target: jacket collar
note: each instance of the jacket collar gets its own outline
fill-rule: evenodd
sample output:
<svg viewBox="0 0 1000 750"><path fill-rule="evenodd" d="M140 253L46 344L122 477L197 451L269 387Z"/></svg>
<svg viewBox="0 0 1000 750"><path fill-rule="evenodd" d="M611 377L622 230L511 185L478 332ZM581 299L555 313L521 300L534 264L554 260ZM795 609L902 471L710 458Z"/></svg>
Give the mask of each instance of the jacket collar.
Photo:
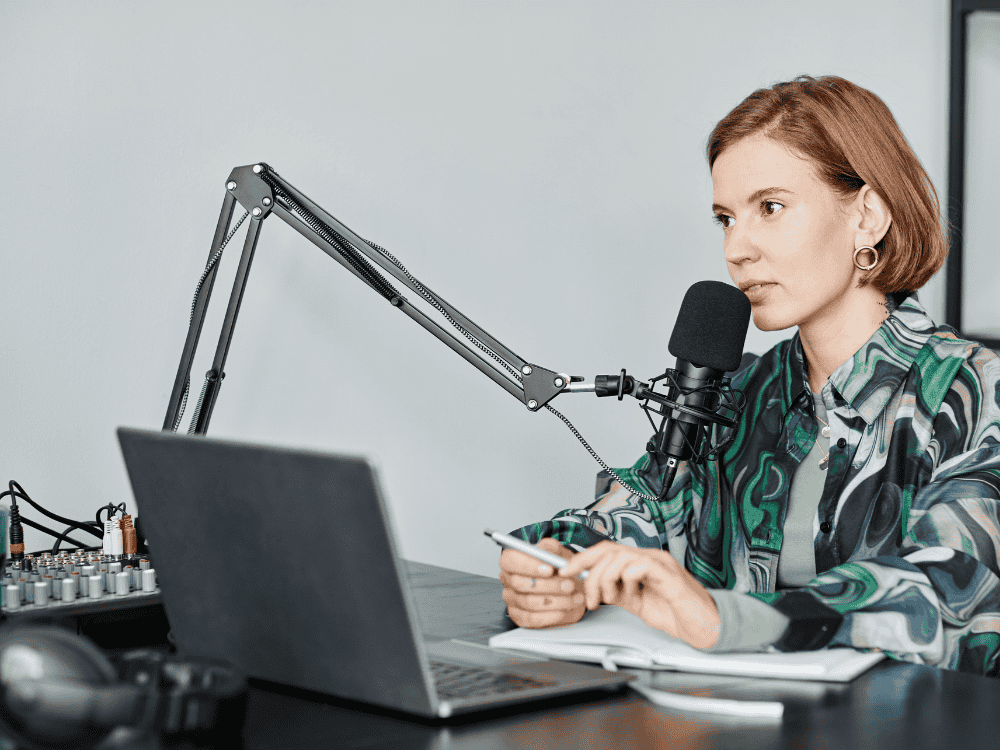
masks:
<svg viewBox="0 0 1000 750"><path fill-rule="evenodd" d="M917 355L936 331L935 325L913 294L906 298L879 327L872 336L855 354L836 369L829 378L829 384L867 424L873 423L885 407L894 392L900 387L913 365ZM796 343L801 353L801 345L796 335Z"/></svg>

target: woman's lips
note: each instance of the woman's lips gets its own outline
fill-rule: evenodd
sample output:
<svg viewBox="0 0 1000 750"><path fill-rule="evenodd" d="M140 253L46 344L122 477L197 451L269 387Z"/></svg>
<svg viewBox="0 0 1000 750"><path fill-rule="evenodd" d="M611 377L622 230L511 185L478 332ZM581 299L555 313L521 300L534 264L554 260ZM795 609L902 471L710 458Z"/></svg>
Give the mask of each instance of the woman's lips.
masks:
<svg viewBox="0 0 1000 750"><path fill-rule="evenodd" d="M762 301L774 284L769 282L762 282L764 283L755 284L747 288L744 292L752 304Z"/></svg>

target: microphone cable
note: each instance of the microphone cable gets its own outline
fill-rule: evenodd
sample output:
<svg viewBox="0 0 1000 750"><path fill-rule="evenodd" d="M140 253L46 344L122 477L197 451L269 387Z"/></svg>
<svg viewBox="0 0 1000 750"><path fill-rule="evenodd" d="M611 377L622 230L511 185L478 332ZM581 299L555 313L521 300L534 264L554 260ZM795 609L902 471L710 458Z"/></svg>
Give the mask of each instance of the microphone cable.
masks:
<svg viewBox="0 0 1000 750"><path fill-rule="evenodd" d="M259 175L271 188L276 198L280 200L315 232L335 248L345 261L373 288L389 301L401 296L393 286L354 245L296 200L275 180L269 167L265 167ZM475 347L505 370L518 384L523 384L522 374L452 316L442 302L415 277L405 267L393 254L383 247L364 238L360 238L371 248L399 269L414 290L437 312L441 315ZM545 408L561 420L603 470L614 476L631 493L648 501L656 501L658 497L643 492L631 486L616 470L609 466L589 444L568 418L549 404L545 404ZM191 425L196 423L208 383L207 379ZM221 250L246 216L245 213L215 256L221 256ZM202 285L210 270L206 268L196 294L196 301ZM188 389L186 384L180 412L182 413L187 399ZM174 430L180 422L179 413ZM209 262L212 266L217 257Z"/></svg>
<svg viewBox="0 0 1000 750"><path fill-rule="evenodd" d="M545 404L545 408L565 423L568 428L601 467L605 471L617 478L620 484L631 493L648 501L655 501L659 499L656 496L647 494L638 490L633 487L614 469L609 466L596 452L589 444L571 422L568 418L549 404Z"/></svg>
<svg viewBox="0 0 1000 750"><path fill-rule="evenodd" d="M273 179L269 170L265 169L260 175L281 200L315 231L336 248L345 260L384 297L389 300L400 296L391 283L380 274L355 246L306 208L302 206ZM450 315L444 305L387 250L374 242L360 238L370 247L398 268L408 280L415 291L436 311L441 315L472 344L506 370L519 383L523 382L520 373Z"/></svg>
<svg viewBox="0 0 1000 750"><path fill-rule="evenodd" d="M377 277L378 283L370 281L371 285L385 297L392 298L381 289L387 287L396 296L395 290L387 280L379 274L351 243L288 195L271 177L266 168L261 175L279 198L315 231L334 246L356 269L365 268L364 278ZM504 360L487 345L453 318L442 303L387 249L365 238L360 238L370 247L398 268L406 277L410 284L427 303L440 314L472 344L502 367L519 383L524 383L519 371ZM657 497L640 491L631 486L615 469L611 468L589 444L568 418L549 404L544 407L561 420L604 471L616 477L621 484L632 493L648 501L655 501Z"/></svg>

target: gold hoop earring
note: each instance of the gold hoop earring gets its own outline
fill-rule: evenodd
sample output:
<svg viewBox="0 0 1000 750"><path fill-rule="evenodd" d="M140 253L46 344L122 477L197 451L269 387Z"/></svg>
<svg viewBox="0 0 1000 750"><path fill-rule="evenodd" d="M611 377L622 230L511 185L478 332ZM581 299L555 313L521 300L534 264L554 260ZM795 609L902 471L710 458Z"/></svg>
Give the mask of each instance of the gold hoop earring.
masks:
<svg viewBox="0 0 1000 750"><path fill-rule="evenodd" d="M879 260L879 253L874 247L868 246L861 246L854 251L854 264L859 270L868 271L872 270L877 264ZM873 254L873 259L871 263L863 266L858 261L858 255L860 252L865 250L869 251Z"/></svg>

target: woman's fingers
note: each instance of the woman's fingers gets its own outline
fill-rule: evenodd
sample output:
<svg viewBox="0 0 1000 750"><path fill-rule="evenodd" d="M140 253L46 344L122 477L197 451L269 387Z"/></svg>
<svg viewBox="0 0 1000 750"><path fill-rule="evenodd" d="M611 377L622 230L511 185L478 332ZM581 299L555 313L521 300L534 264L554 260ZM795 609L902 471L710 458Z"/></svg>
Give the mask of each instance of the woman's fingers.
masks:
<svg viewBox="0 0 1000 750"><path fill-rule="evenodd" d="M514 607L524 610L536 610L543 611L572 609L583 603L583 594L576 590L572 582L553 579L535 579L535 585L531 586L530 579L524 579L512 584L505 584L502 596L508 607ZM563 584L569 584L569 588L564 588Z"/></svg>
<svg viewBox="0 0 1000 750"><path fill-rule="evenodd" d="M500 579L504 587L502 596L508 607L508 612L515 623L523 627L543 627L574 622L580 618L584 610L581 581L556 576L553 567L517 550L507 549L501 553L500 560L501 564ZM545 538L537 545L568 560L575 554L553 539Z"/></svg>
<svg viewBox="0 0 1000 750"><path fill-rule="evenodd" d="M539 576L529 576L509 573L501 570L500 577L501 582L506 587L522 593L571 594L579 587L573 581L556 576L545 577Z"/></svg>
<svg viewBox="0 0 1000 750"><path fill-rule="evenodd" d="M554 575L555 571L552 566L541 562L536 558L518 550L508 548L503 550L500 556L501 571L532 577L541 576L545 577ZM552 538L544 538L536 545L548 552L556 554L568 560L572 559L576 554Z"/></svg>
<svg viewBox="0 0 1000 750"><path fill-rule="evenodd" d="M508 613L511 618L519 627L530 628L542 628L570 624L579 620L585 611L581 603L572 609L548 611L538 610L526 610L508 604Z"/></svg>
<svg viewBox="0 0 1000 750"><path fill-rule="evenodd" d="M505 549L500 556L500 562L501 570L510 573L533 577L551 577L555 572L551 565L541 562L536 558L514 549Z"/></svg>
<svg viewBox="0 0 1000 750"><path fill-rule="evenodd" d="M604 589L607 597L613 597L613 601L605 598L606 603L622 604L629 598L636 596L640 590L640 586L649 568L649 558L641 552L630 550L623 553L611 564L606 568Z"/></svg>
<svg viewBox="0 0 1000 750"><path fill-rule="evenodd" d="M568 560L577 554L556 540L550 537L544 537L535 545L549 552L552 552Z"/></svg>
<svg viewBox="0 0 1000 750"><path fill-rule="evenodd" d="M641 558L636 560L630 560L628 564L624 567L620 574L624 596L634 596L638 594L641 584L643 584L650 571L650 560Z"/></svg>
<svg viewBox="0 0 1000 750"><path fill-rule="evenodd" d="M614 550L606 559L595 582L599 592L601 602L608 604L617 604L621 594L620 575L623 569L633 558L632 550Z"/></svg>
<svg viewBox="0 0 1000 750"><path fill-rule="evenodd" d="M637 615L652 626L701 648L714 644L718 637L719 617L714 601L701 584L666 551L636 548L611 542L602 542L582 552L569 556L567 565L546 581L546 586L560 582L572 582L582 594L583 600L554 591L551 595L536 591L541 582L506 573L500 575L505 582L504 596L513 620L524 627L543 627L574 622L588 609L595 609L602 603L615 604ZM577 576L584 571L590 573L581 586ZM522 588L533 583L535 590L524 593Z"/></svg>
<svg viewBox="0 0 1000 750"><path fill-rule="evenodd" d="M601 542L575 555L564 568L559 571L559 578L580 580L575 577L584 570L588 571L588 576L583 583L583 592L587 610L595 609L601 602L603 596L601 588L603 568L609 558L613 557L621 546L610 542Z"/></svg>
<svg viewBox="0 0 1000 750"><path fill-rule="evenodd" d="M662 571L658 567L658 557L649 551L625 547L618 552L604 565L600 579L601 602L625 607L634 606L633 601L648 583L651 575L658 579L662 578ZM651 592L646 590L647 595Z"/></svg>
<svg viewBox="0 0 1000 750"><path fill-rule="evenodd" d="M502 596L508 607L512 606L519 609L531 611L549 611L573 609L582 603L582 594L524 594L505 587Z"/></svg>
<svg viewBox="0 0 1000 750"><path fill-rule="evenodd" d="M637 597L653 577L658 584L670 577L671 571L669 555L650 550L643 550L609 542L604 542L576 555L567 567L559 571L558 579L585 570L589 573L583 587L587 609L595 609L600 603L621 604L624 597Z"/></svg>
<svg viewBox="0 0 1000 750"><path fill-rule="evenodd" d="M617 557L617 552L610 544L609 547L601 550L599 555L595 554L595 561L588 567L589 575L583 584L583 591L587 608L591 610L596 609L605 599L607 584L605 572L608 565L612 563Z"/></svg>
<svg viewBox="0 0 1000 750"><path fill-rule="evenodd" d="M574 578L579 575L582 571L590 569L596 561L605 555L609 548L613 548L621 546L611 542L604 541L573 555L568 561L568 564L559 571L559 575L569 578Z"/></svg>

